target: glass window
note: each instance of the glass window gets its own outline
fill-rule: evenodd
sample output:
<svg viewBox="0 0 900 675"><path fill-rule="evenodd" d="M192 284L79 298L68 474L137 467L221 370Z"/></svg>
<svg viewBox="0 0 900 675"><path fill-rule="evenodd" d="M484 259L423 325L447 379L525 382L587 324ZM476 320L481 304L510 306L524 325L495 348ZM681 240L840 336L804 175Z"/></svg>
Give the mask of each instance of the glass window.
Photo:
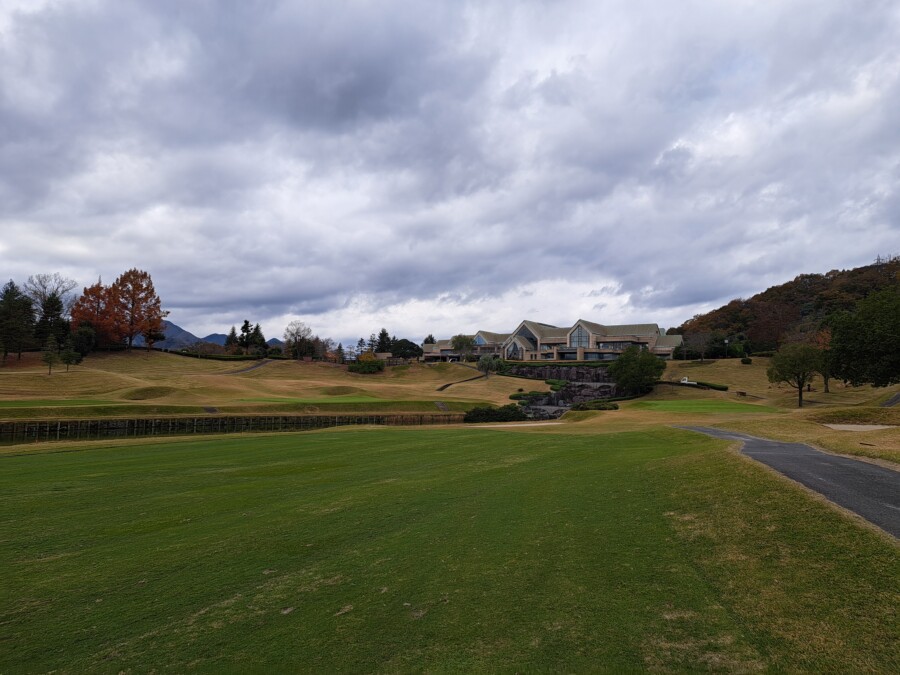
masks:
<svg viewBox="0 0 900 675"><path fill-rule="evenodd" d="M571 333L569 345L571 347L589 347L589 333L580 325Z"/></svg>

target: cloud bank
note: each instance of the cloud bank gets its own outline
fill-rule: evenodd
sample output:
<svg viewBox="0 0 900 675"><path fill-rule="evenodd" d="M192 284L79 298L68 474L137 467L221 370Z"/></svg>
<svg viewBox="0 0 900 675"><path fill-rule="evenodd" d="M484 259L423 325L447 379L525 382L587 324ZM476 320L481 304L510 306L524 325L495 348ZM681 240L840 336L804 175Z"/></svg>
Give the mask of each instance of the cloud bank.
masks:
<svg viewBox="0 0 900 675"><path fill-rule="evenodd" d="M865 265L879 253L896 253L900 239L900 9L895 2L794 1L778 3L654 2L371 2L301 3L264 0L190 4L176 0L4 2L0 16L0 275L20 280L36 272L58 271L87 284L134 266L150 271L173 321L196 333L221 332L245 318L261 322L270 338L298 316L322 334L346 341L385 326L399 337L510 329L522 318L569 324L580 316L609 324L637 320L676 325L693 314L808 272Z"/></svg>

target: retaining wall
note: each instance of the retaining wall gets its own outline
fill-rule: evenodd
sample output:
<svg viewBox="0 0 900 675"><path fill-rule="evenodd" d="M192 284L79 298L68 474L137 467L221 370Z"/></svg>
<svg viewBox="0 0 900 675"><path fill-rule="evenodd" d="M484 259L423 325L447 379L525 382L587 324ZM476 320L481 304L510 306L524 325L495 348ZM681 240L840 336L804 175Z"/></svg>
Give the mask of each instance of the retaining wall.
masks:
<svg viewBox="0 0 900 675"><path fill-rule="evenodd" d="M463 413L442 414L380 414L346 415L167 417L153 418L121 418L77 420L12 421L0 422L0 444L16 444L41 441L94 440L117 438L204 434L220 434L258 432L283 432L304 431L349 425L379 425L392 426L445 424L463 422Z"/></svg>

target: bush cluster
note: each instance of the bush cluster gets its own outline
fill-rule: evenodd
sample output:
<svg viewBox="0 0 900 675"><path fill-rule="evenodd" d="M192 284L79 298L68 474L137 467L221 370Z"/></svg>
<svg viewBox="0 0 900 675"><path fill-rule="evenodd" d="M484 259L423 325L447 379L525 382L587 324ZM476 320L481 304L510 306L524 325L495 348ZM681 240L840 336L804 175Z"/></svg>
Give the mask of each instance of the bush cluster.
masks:
<svg viewBox="0 0 900 675"><path fill-rule="evenodd" d="M477 407L473 408L467 412L464 418L464 422L470 423L489 422L500 422L521 421L529 419L517 404L509 404L498 408L492 407Z"/></svg>
<svg viewBox="0 0 900 675"><path fill-rule="evenodd" d="M517 401L526 400L533 397L542 397L546 396L546 392L535 391L525 392L521 392L521 389L520 392L509 395L509 399Z"/></svg>
<svg viewBox="0 0 900 675"><path fill-rule="evenodd" d="M577 411L606 410L618 410L619 408L617 403L602 399L597 399L595 400L589 401L577 404L572 407L572 410Z"/></svg>
<svg viewBox="0 0 900 675"><path fill-rule="evenodd" d="M548 379L544 382L551 386L551 390L555 392L560 391L561 388L566 385L567 381L560 379Z"/></svg>
<svg viewBox="0 0 900 675"><path fill-rule="evenodd" d="M385 362L381 360L361 360L348 365L348 372L360 374L372 374L382 372L385 367Z"/></svg>
<svg viewBox="0 0 900 675"><path fill-rule="evenodd" d="M745 365L749 365L752 364L752 359L748 357L745 357L741 359L741 364Z"/></svg>

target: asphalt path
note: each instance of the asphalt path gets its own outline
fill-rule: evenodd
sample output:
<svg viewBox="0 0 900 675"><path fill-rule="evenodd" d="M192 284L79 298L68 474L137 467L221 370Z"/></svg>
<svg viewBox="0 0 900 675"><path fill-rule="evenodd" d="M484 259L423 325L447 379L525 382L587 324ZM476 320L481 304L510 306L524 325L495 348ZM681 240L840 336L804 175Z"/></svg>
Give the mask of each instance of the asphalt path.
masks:
<svg viewBox="0 0 900 675"><path fill-rule="evenodd" d="M772 468L791 479L821 494L829 500L857 514L895 537L900 538L900 472L879 465L822 452L807 445L768 440L734 432L702 427L681 427L725 440L742 442L741 453Z"/></svg>

